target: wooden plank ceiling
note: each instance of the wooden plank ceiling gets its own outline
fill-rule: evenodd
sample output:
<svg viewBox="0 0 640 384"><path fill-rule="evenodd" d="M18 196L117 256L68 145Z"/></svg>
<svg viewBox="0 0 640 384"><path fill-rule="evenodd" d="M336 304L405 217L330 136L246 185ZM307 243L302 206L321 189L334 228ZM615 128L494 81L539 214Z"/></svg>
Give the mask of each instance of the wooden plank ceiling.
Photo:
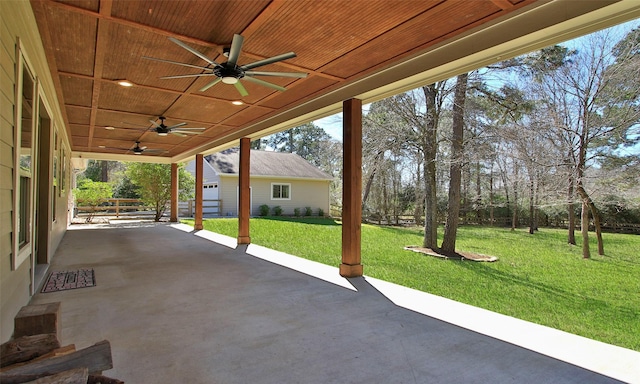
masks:
<svg viewBox="0 0 640 384"><path fill-rule="evenodd" d="M74 152L129 155L136 140L158 152L143 155L180 159L198 149L219 146L238 132L264 119L280 115L301 104L335 91L473 29L478 29L538 4L536 0L255 0L248 1L216 0L175 1L171 0L31 0L52 72ZM297 57L255 69L262 71L309 73L306 78L274 77L260 78L288 89L283 92L247 81L241 81L249 95L242 97L233 85L218 83L204 92L200 91L213 77L190 77L174 79L159 79L163 76L202 73L199 69L143 59L147 56L205 67L206 62L168 39L174 37L219 63L226 62L222 49L230 47L235 32L241 34L245 41L237 64L241 65L292 51ZM165 116L167 125L186 123L185 127L202 127L207 129L200 135L158 136L149 120L159 121L158 116ZM135 85L127 88L116 84L123 78ZM246 136L258 137L261 132L242 132ZM231 101L243 101L242 105L233 105Z"/></svg>

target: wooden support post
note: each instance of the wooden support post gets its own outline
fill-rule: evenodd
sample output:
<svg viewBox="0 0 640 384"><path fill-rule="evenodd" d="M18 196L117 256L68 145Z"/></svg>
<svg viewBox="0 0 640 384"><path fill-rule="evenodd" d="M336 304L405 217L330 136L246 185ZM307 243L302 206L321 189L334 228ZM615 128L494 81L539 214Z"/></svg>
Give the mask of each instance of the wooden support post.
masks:
<svg viewBox="0 0 640 384"><path fill-rule="evenodd" d="M241 138L240 143L239 180L238 221L239 219L237 244L251 244L249 228L250 208L250 138Z"/></svg>
<svg viewBox="0 0 640 384"><path fill-rule="evenodd" d="M203 174L203 155L197 153L195 163L196 161L196 175L195 198L195 221L194 230L202 230L203 228L202 219L203 221Z"/></svg>
<svg viewBox="0 0 640 384"><path fill-rule="evenodd" d="M179 215L178 210L179 190L178 167L178 163L171 163L171 205L170 222L178 222L178 217Z"/></svg>
<svg viewBox="0 0 640 384"><path fill-rule="evenodd" d="M116 202L116 208L115 206L116 214L116 218L119 218L119 199L116 199L115 204Z"/></svg>
<svg viewBox="0 0 640 384"><path fill-rule="evenodd" d="M348 99L343 104L343 201L342 224L342 263L339 269L340 275L344 277L352 277L363 276L363 267L361 263L361 230L362 198L361 194L362 188L362 101L358 99Z"/></svg>

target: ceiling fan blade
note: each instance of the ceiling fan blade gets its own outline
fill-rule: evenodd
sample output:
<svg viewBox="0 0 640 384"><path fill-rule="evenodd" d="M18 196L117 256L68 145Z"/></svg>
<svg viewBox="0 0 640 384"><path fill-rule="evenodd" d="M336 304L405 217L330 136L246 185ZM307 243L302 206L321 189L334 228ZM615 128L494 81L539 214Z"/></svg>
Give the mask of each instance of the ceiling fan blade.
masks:
<svg viewBox="0 0 640 384"><path fill-rule="evenodd" d="M247 71L246 70L245 75L252 76L271 76L278 77L301 78L305 78L309 75L307 73L303 73L283 72L275 72L253 71Z"/></svg>
<svg viewBox="0 0 640 384"><path fill-rule="evenodd" d="M170 133L180 137L186 137L186 135L180 132L172 131Z"/></svg>
<svg viewBox="0 0 640 384"><path fill-rule="evenodd" d="M168 127L169 130L187 125L187 123L185 122L181 122L183 123L179 123Z"/></svg>
<svg viewBox="0 0 640 384"><path fill-rule="evenodd" d="M158 78L161 79L169 79L188 78L193 77L212 76L216 76L215 74L211 73L202 73L200 74L193 74L181 75L165 76Z"/></svg>
<svg viewBox="0 0 640 384"><path fill-rule="evenodd" d="M283 87L272 83L271 83L255 78L248 76L246 76L242 79L249 81L271 88L281 91L285 91L287 89Z"/></svg>
<svg viewBox="0 0 640 384"><path fill-rule="evenodd" d="M244 37L238 34L234 34L234 35L230 49L227 63L234 65L233 66L237 65L237 61L239 57L243 43Z"/></svg>
<svg viewBox="0 0 640 384"><path fill-rule="evenodd" d="M278 62L284 60L296 57L296 54L293 52L289 52L284 54L261 60L248 64L241 66L240 68L245 71L254 68Z"/></svg>
<svg viewBox="0 0 640 384"><path fill-rule="evenodd" d="M99 127L108 130L119 130L138 131L145 131L148 129L144 128L141 128L125 127L104 126Z"/></svg>
<svg viewBox="0 0 640 384"><path fill-rule="evenodd" d="M112 150L121 150L128 151L131 149L125 148L116 147L98 146L99 149Z"/></svg>
<svg viewBox="0 0 640 384"><path fill-rule="evenodd" d="M198 69L205 70L210 69L207 67L194 65L168 60L150 57L143 56L142 58L148 60L156 61L161 62L173 64Z"/></svg>
<svg viewBox="0 0 640 384"><path fill-rule="evenodd" d="M209 83L203 87L198 91L203 92L207 90L216 84L221 81L221 78L218 78L213 81Z"/></svg>
<svg viewBox="0 0 640 384"><path fill-rule="evenodd" d="M143 146L138 149L145 151L144 150L148 149L147 148L147 146Z"/></svg>
<svg viewBox="0 0 640 384"><path fill-rule="evenodd" d="M187 134L196 135L203 133L199 131L188 131L178 130L174 130L170 132L173 133L178 133L183 135Z"/></svg>
<svg viewBox="0 0 640 384"><path fill-rule="evenodd" d="M248 96L248 93L242 83L238 80L234 85L236 89L237 89L241 96Z"/></svg>
<svg viewBox="0 0 640 384"><path fill-rule="evenodd" d="M216 67L220 67L221 65L212 60L200 52L179 40L169 36L169 40L180 46L198 57L210 64Z"/></svg>
<svg viewBox="0 0 640 384"><path fill-rule="evenodd" d="M162 128L162 126L153 120L149 120L151 123L152 124L157 128L163 129Z"/></svg>
<svg viewBox="0 0 640 384"><path fill-rule="evenodd" d="M191 130L196 131L203 131L207 128L201 127L187 127L183 128L178 128L174 130L179 131L187 131Z"/></svg>

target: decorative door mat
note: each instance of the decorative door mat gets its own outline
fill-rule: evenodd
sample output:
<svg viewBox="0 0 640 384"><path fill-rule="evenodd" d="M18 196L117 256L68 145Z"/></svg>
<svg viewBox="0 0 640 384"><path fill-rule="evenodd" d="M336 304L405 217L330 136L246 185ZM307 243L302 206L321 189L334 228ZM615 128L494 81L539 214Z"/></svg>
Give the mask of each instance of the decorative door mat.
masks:
<svg viewBox="0 0 640 384"><path fill-rule="evenodd" d="M79 270L67 271L61 271L51 272L41 292L44 293L75 289L95 286L95 278L93 269L77 269Z"/></svg>

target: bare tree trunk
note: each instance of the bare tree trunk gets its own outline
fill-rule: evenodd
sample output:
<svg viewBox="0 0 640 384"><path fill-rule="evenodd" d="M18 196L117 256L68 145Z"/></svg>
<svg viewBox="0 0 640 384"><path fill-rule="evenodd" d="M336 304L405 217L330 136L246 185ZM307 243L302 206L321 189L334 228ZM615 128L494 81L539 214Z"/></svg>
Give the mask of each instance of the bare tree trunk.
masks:
<svg viewBox="0 0 640 384"><path fill-rule="evenodd" d="M569 177L568 196L568 203L567 207L568 211L568 244L576 245L575 231L576 221L575 209L574 198L574 183L573 174L571 173Z"/></svg>
<svg viewBox="0 0 640 384"><path fill-rule="evenodd" d="M294 134L293 129L291 129L288 131L289 137L289 153L293 153L294 151Z"/></svg>
<svg viewBox="0 0 640 384"><path fill-rule="evenodd" d="M540 206L540 193L542 181L541 183L542 176L541 178L540 170L538 169L535 174L536 176L535 190L534 211L534 219L533 223L534 227L534 231L538 231L539 222ZM545 224L548 225L548 222Z"/></svg>
<svg viewBox="0 0 640 384"><path fill-rule="evenodd" d="M588 231L589 221L589 211L587 202L583 200L582 204L581 217L581 223L582 243L582 248L583 258L586 259L590 258L589 241Z"/></svg>
<svg viewBox="0 0 640 384"><path fill-rule="evenodd" d="M530 194L529 199L529 234L534 234L535 229L534 228L534 195L535 191L534 184L534 180L531 176L530 178L529 189Z"/></svg>
<svg viewBox="0 0 640 384"><path fill-rule="evenodd" d="M364 211L367 200L369 196L372 184L375 177L375 175L378 169L380 157L383 155L383 152L378 152L375 157L374 160L372 170L367 181L364 191L362 201L362 210Z"/></svg>
<svg viewBox="0 0 640 384"><path fill-rule="evenodd" d="M448 253L455 253L455 248L459 218L460 206L461 172L464 148L463 149L464 127L464 107L466 96L468 74L463 74L458 76L454 94L452 134L452 157L450 169L450 176L447 217L446 221L442 246L442 251Z"/></svg>
<svg viewBox="0 0 640 384"><path fill-rule="evenodd" d="M495 224L494 211L494 204L493 183L493 164L492 162L490 171L489 188L489 198L490 220L490 225L494 225Z"/></svg>
<svg viewBox="0 0 640 384"><path fill-rule="evenodd" d="M481 187L481 166L479 160L476 163L476 193L475 204L477 223L481 226L483 223L483 212L482 208Z"/></svg>
<svg viewBox="0 0 640 384"><path fill-rule="evenodd" d="M104 160L102 160L101 163L101 181L104 182L108 182L108 170L109 166L108 161Z"/></svg>
<svg viewBox="0 0 640 384"><path fill-rule="evenodd" d="M417 165L415 189L416 190L415 199L414 220L417 226L423 225L422 221L423 207L423 202L424 200L422 191L419 187L421 184L422 176L421 165L419 162Z"/></svg>
<svg viewBox="0 0 640 384"><path fill-rule="evenodd" d="M425 175L424 179L425 189L425 229L423 246L432 249L437 249L437 207L436 184L436 164L435 164L437 152L437 127L436 98L438 90L435 83L422 87L426 99L425 132L422 146L424 154L424 165Z"/></svg>
<svg viewBox="0 0 640 384"><path fill-rule="evenodd" d="M389 211L388 196L388 182L386 172L383 175L382 179L383 183L382 187L383 199L383 211L385 220L387 225L391 224L390 223Z"/></svg>
<svg viewBox="0 0 640 384"><path fill-rule="evenodd" d="M604 255L604 251L602 235L601 228L600 216L599 211L595 205L593 201L587 193L579 180L578 182L577 189L579 194L583 201L583 205L586 204L590 211L593 217L598 246L598 255Z"/></svg>
<svg viewBox="0 0 640 384"><path fill-rule="evenodd" d="M514 161L514 190L513 194L514 194L513 204L512 219L512 223L511 230L514 231L518 226L518 219L519 221L518 214L518 167L517 162Z"/></svg>

